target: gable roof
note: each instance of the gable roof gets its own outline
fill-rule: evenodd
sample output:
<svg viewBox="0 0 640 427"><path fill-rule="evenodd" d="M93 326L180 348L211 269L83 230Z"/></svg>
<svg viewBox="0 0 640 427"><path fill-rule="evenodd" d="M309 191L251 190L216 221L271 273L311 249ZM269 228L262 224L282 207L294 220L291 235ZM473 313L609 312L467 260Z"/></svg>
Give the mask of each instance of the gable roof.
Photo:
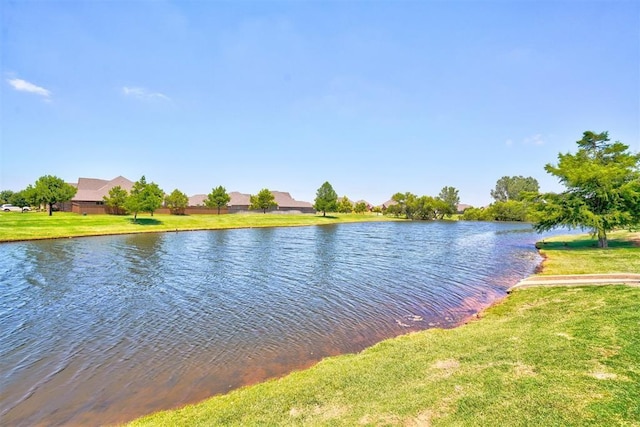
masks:
<svg viewBox="0 0 640 427"><path fill-rule="evenodd" d="M71 201L102 201L104 197L109 195L109 191L114 187L119 186L129 192L133 186L133 182L121 176L119 176L111 180L106 180L91 178L79 178L76 186L77 192Z"/></svg>

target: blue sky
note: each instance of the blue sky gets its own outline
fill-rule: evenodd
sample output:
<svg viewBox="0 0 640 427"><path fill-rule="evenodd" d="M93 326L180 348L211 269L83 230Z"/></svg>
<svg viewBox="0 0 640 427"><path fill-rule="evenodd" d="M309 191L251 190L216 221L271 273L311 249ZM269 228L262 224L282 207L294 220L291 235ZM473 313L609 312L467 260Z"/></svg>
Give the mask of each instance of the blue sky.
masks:
<svg viewBox="0 0 640 427"><path fill-rule="evenodd" d="M312 201L322 182L329 181L339 195L380 204L397 191L436 196L444 185L459 188L461 201L478 206L491 203L490 191L504 175L534 176L544 192L561 190L555 179L544 172L544 164L556 161L559 152L573 151L584 130L609 131L610 137L640 151L640 1L335 1L313 2L291 1L1 1L1 106L0 189L20 190L46 173L74 182L80 177L110 179L120 175L136 181L143 174L169 192L176 188L190 195L209 192L213 186L254 194L263 188L290 192L298 200Z"/></svg>

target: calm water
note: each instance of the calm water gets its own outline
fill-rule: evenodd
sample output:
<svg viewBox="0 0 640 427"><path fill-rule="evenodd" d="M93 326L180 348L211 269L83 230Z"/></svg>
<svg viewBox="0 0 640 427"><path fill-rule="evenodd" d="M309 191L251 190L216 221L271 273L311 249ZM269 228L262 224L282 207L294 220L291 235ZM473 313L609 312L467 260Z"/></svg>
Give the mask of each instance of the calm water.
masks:
<svg viewBox="0 0 640 427"><path fill-rule="evenodd" d="M325 356L358 351L380 340L414 330L452 326L504 295L508 287L533 272L540 260L532 244L541 237L526 231L528 225L454 222L408 223L368 223L315 227L251 229L68 239L0 245L0 418L4 425L106 424L125 421L160 409L171 408L310 365Z"/></svg>

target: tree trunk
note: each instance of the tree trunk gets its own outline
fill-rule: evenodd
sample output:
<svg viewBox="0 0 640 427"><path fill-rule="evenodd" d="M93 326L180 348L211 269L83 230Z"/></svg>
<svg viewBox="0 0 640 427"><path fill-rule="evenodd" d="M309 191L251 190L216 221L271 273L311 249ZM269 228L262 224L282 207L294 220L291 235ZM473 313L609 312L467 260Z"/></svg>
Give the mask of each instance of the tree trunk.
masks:
<svg viewBox="0 0 640 427"><path fill-rule="evenodd" d="M50 203L48 204L49 208L49 216L52 216L52 203Z"/></svg>
<svg viewBox="0 0 640 427"><path fill-rule="evenodd" d="M217 214L220 215L220 206L218 206L217 209Z"/></svg>
<svg viewBox="0 0 640 427"><path fill-rule="evenodd" d="M601 248L608 248L608 243L606 234L606 230L602 229L598 229L598 247Z"/></svg>
<svg viewBox="0 0 640 427"><path fill-rule="evenodd" d="M326 215L326 211L323 210L323 217L327 216Z"/></svg>

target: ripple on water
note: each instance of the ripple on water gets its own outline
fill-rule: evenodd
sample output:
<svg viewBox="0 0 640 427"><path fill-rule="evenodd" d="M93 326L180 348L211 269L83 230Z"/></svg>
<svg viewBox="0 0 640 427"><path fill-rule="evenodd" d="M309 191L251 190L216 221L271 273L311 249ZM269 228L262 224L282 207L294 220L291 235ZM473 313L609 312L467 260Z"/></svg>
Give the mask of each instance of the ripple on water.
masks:
<svg viewBox="0 0 640 427"><path fill-rule="evenodd" d="M357 351L387 337L433 326L450 326L504 294L505 288L531 273L540 260L532 245L537 238L520 224L444 223L369 223L334 226L134 235L18 243L0 246L0 415L7 424L104 424L121 422L154 410L173 407L312 364L324 356Z"/></svg>

